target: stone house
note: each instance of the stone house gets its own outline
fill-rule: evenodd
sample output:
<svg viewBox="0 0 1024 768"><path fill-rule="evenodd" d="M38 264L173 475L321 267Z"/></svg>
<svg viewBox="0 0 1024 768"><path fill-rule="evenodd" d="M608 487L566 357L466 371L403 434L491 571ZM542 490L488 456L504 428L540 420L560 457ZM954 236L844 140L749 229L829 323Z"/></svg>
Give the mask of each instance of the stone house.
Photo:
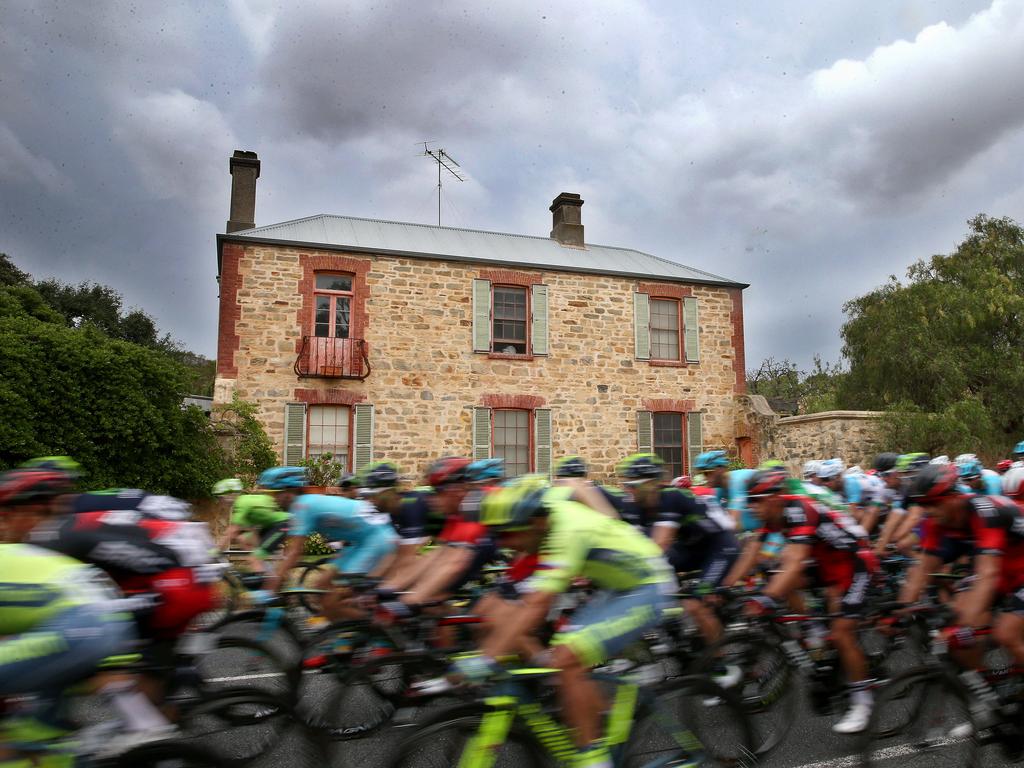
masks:
<svg viewBox="0 0 1024 768"><path fill-rule="evenodd" d="M215 403L229 401L234 393L259 405L262 421L284 464L332 451L352 470L380 457L394 460L408 475L418 475L431 460L442 455L503 456L510 474L548 471L559 456L578 453L588 461L595 477L610 477L619 458L638 450L658 452L676 474L688 472L692 458L706 446L738 451L736 395L744 393L743 284L632 249L585 243L580 196L563 192L550 206L554 224L549 238L325 215L255 227L254 218L259 161L254 153L235 152L229 163L232 176L231 221L217 240L220 311Z"/></svg>

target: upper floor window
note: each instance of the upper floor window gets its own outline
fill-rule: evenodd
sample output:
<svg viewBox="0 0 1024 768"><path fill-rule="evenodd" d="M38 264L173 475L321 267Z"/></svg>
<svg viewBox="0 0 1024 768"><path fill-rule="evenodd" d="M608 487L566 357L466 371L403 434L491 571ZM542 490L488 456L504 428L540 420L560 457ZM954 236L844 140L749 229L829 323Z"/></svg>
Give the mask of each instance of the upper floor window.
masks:
<svg viewBox="0 0 1024 768"><path fill-rule="evenodd" d="M315 280L315 301L314 336L324 338L349 338L351 326L351 313L353 296L351 275L317 273Z"/></svg>
<svg viewBox="0 0 1024 768"><path fill-rule="evenodd" d="M652 359L678 361L680 357L680 302L675 299L652 299L650 301L650 354Z"/></svg>
<svg viewBox="0 0 1024 768"><path fill-rule="evenodd" d="M502 286L493 286L492 321L493 325L492 342L492 351L497 353L512 354L526 354L528 347L527 312L527 292L525 288Z"/></svg>

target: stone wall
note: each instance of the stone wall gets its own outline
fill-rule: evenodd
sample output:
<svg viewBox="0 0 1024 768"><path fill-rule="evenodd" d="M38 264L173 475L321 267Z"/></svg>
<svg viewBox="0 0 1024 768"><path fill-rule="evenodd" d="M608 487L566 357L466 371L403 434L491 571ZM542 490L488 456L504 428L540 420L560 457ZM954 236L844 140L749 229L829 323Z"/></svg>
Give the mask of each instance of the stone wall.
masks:
<svg viewBox="0 0 1024 768"><path fill-rule="evenodd" d="M485 266L434 260L338 253L265 244L225 242L222 253L220 342L215 402L225 402L235 390L242 398L259 403L261 418L278 453L282 452L285 408L287 402L366 402L375 405L374 455L395 460L407 473L417 473L437 455L470 453L472 408L522 395L552 410L552 456L578 452L589 460L597 476L610 476L617 459L637 449L636 414L656 400L673 401L703 412L704 445L735 449L736 393L743 390L741 291L717 286L665 284L668 289L690 291L699 301L701 361L697 364L657 365L634 358L633 293L639 283L629 278L543 270L519 270L511 276L549 286L549 355L526 360L472 352L472 279L493 277L495 270ZM365 381L298 378L292 368L312 314L309 287L314 269L355 273L358 294L352 320L365 326L362 335L368 342L372 373Z"/></svg>

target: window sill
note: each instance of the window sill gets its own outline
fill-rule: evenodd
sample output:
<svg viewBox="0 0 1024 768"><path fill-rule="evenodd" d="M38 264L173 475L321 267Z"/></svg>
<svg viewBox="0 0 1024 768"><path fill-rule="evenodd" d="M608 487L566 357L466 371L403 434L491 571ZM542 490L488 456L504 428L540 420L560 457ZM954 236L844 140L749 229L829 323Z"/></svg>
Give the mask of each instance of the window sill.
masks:
<svg viewBox="0 0 1024 768"><path fill-rule="evenodd" d="M524 360L528 361L534 359L534 355L531 353L515 354L490 352L487 355L488 359L509 360Z"/></svg>
<svg viewBox="0 0 1024 768"><path fill-rule="evenodd" d="M686 368L693 364L685 361L665 360L657 360L653 359L648 361L648 364L653 367L667 367Z"/></svg>

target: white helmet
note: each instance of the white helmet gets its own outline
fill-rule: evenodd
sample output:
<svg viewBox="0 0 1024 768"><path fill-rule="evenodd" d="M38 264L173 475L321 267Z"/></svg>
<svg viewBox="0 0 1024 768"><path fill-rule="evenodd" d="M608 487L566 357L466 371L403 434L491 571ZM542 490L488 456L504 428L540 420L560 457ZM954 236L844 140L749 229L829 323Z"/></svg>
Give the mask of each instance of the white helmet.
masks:
<svg viewBox="0 0 1024 768"><path fill-rule="evenodd" d="M946 465L950 464L950 458L946 455L941 455L931 459L929 463L935 465Z"/></svg>
<svg viewBox="0 0 1024 768"><path fill-rule="evenodd" d="M817 476L819 467L821 462L818 460L809 460L803 466L803 478L808 479Z"/></svg>
<svg viewBox="0 0 1024 768"><path fill-rule="evenodd" d="M865 473L859 465L855 465L847 469L844 474L847 476L862 475Z"/></svg>
<svg viewBox="0 0 1024 768"><path fill-rule="evenodd" d="M1024 492L1024 466L1020 467L1012 468L1002 476L1002 489L1003 495L1013 498L1019 498Z"/></svg>
<svg viewBox="0 0 1024 768"><path fill-rule="evenodd" d="M830 479L841 475L845 469L845 465L842 459L838 458L831 458L820 462L817 472L818 477L824 479Z"/></svg>

